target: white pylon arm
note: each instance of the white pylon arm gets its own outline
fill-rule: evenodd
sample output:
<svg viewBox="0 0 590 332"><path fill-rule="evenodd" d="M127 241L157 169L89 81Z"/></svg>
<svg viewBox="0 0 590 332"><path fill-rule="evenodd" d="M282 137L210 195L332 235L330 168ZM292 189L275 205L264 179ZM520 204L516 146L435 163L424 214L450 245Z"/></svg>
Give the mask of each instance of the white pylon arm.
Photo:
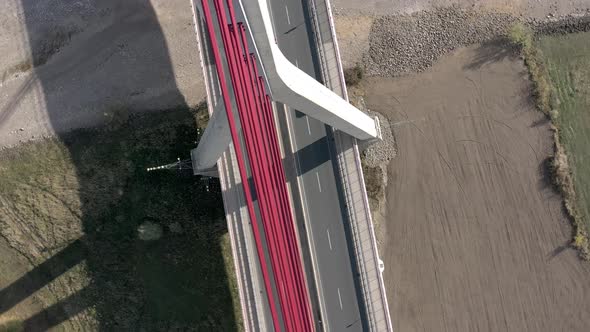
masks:
<svg viewBox="0 0 590 332"><path fill-rule="evenodd" d="M265 77L273 100L283 103L305 114L361 140L380 138L378 124L375 120L352 105L291 63L280 50L276 42L267 2L266 0L240 0L240 4L245 15L247 27L254 41L259 63L261 63Z"/></svg>
<svg viewBox="0 0 590 332"><path fill-rule="evenodd" d="M256 50L257 60L261 67L261 71L273 100L283 103L307 115L342 131L360 140L380 138L378 123L373 119L350 104L339 96L291 63L283 54L276 43L266 0L239 1L247 28L247 32L254 42L253 48ZM225 114L220 114L220 108L224 106L222 100L213 100L210 94L220 94L216 74L210 75L205 75L209 109L211 118L205 132L201 137L198 148L192 151L193 165L195 173L212 168L230 142L229 131ZM202 67L205 73L212 71L213 62L208 57L206 35L199 34L206 30L196 12L194 13L195 26L198 40L201 50L200 54ZM193 8L201 10L199 1L194 1Z"/></svg>

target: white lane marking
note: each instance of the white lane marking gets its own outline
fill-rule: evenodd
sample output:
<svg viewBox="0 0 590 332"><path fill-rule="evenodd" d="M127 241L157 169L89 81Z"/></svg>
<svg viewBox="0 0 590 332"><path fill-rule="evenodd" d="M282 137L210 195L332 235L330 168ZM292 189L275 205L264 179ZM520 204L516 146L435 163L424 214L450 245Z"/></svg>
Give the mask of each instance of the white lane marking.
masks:
<svg viewBox="0 0 590 332"><path fill-rule="evenodd" d="M311 130L310 128L309 117L306 115L305 114L307 126L309 136L310 134L311 136Z"/></svg>
<svg viewBox="0 0 590 332"><path fill-rule="evenodd" d="M328 241L329 243L330 250L332 250L332 246L331 239L329 231L329 229L326 229Z"/></svg>
<svg viewBox="0 0 590 332"><path fill-rule="evenodd" d="M319 192L322 192L322 189L320 181L319 174L320 173L316 172L316 176L318 184L319 190Z"/></svg>
<svg viewBox="0 0 590 332"><path fill-rule="evenodd" d="M291 24L289 14L288 8L289 7L285 6L286 12L286 14L289 26Z"/></svg>
<svg viewBox="0 0 590 332"><path fill-rule="evenodd" d="M298 68L299 68L298 61L299 60L295 59L295 63Z"/></svg>
<svg viewBox="0 0 590 332"><path fill-rule="evenodd" d="M270 17L272 26L275 27L274 20L274 13L273 15L271 6L268 6L270 13ZM276 30L277 29L273 29L273 33L275 44L277 43Z"/></svg>
<svg viewBox="0 0 590 332"><path fill-rule="evenodd" d="M339 287L337 290L338 292L339 302L341 310L343 309L342 301Z"/></svg>
<svg viewBox="0 0 590 332"><path fill-rule="evenodd" d="M292 114L294 114L287 106L283 104L283 107L286 113L287 132L289 136L289 143L291 152L297 151L295 138L293 130L294 126ZM306 195L305 190L299 190L300 199L303 201L304 207L303 212L305 220L309 220L310 217L309 212L310 210L307 196ZM314 278L318 284L318 288L323 296L327 291L327 287L325 291L323 285L321 278L314 274ZM314 237L314 232L313 227L306 227L308 238L313 239ZM319 263L313 253L311 256L312 265L318 270ZM305 186L301 176L296 176L297 184L302 188ZM296 168L298 171L302 169L300 159L296 157ZM314 241L310 241L310 245L312 253L316 252L316 244ZM325 330L330 331L329 320L325 320L321 323L325 326ZM320 310L323 316L327 317L325 306L321 306Z"/></svg>

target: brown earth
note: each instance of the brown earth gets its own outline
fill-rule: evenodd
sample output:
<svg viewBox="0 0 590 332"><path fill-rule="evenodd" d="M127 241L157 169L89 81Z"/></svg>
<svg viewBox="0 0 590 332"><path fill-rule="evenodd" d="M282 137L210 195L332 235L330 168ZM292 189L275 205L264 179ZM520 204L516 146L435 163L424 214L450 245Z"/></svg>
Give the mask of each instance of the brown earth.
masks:
<svg viewBox="0 0 590 332"><path fill-rule="evenodd" d="M15 324L19 325L28 318L33 316L42 311L52 299L51 293L46 289L42 289L27 297L8 310L4 312L4 297L9 298L19 297L19 292L23 291L23 288L13 287L19 283L17 281L31 270L30 261L11 247L4 237L0 236L0 292L3 296L0 300L0 331L12 331L9 327ZM39 315L38 324L29 324L27 328L43 330L42 326L47 326L48 317ZM64 329L70 328L74 331L76 326L67 321L62 327ZM24 278L25 282L31 280Z"/></svg>
<svg viewBox="0 0 590 332"><path fill-rule="evenodd" d="M0 237L0 289L4 289L10 285L15 280L28 271L29 265L26 259L17 253L14 249L10 247L6 240L2 237ZM21 321L32 315L38 311L42 310L42 304L38 303L37 299L33 296L28 298L14 309L0 315L0 331L12 321Z"/></svg>
<svg viewBox="0 0 590 332"><path fill-rule="evenodd" d="M575 251L568 247L571 236L571 227L562 210L561 198L553 189L543 166L553 150L551 128L545 117L532 106L529 83L523 63L503 48L491 45L461 49L446 57L425 73L397 79L373 78L365 82L366 100L368 107L389 117L397 140L398 155L388 166L387 202L384 213L381 255L385 263L385 279L394 329L400 331L587 331L590 324L590 307L586 304L590 294L590 265L580 262Z"/></svg>

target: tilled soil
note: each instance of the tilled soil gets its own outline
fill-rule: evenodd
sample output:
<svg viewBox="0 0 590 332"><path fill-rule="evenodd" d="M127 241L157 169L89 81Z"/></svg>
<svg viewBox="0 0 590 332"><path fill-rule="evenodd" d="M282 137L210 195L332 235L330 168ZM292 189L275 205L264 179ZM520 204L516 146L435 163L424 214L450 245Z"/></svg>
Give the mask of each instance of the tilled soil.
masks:
<svg viewBox="0 0 590 332"><path fill-rule="evenodd" d="M460 49L438 62L426 72L402 78L372 78L365 84L367 107L390 118L397 143L398 155L388 166L387 207L384 215L381 253L385 266L384 274L394 329L404 331L586 331L590 325L590 308L586 303L590 295L590 265L582 262L568 245L571 238L571 227L562 210L562 200L554 190L545 171L546 160L553 153L551 128L545 117L533 108L525 66L510 51L496 45Z"/></svg>

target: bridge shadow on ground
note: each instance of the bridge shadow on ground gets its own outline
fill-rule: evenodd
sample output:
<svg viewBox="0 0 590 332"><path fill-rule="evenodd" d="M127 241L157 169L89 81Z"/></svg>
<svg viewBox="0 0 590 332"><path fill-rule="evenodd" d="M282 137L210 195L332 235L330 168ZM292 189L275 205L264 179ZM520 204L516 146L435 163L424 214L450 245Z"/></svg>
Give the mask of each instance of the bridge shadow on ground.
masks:
<svg viewBox="0 0 590 332"><path fill-rule="evenodd" d="M0 291L0 315L16 308L23 300L52 285L51 291L59 291L70 279L85 278L76 291L55 295L60 300L22 322L26 331L43 331L75 318L83 330L119 331L124 330L235 330L239 328L232 299L231 261L227 261L229 245L220 194L208 192L201 180L189 172L169 171L146 173L146 167L165 164L188 156L198 139L195 111L190 109L176 86L166 40L150 1L142 0L120 2L114 0L80 5L33 0L21 0L35 74L41 90L51 126L61 132L68 120L85 117L95 122L97 116L84 114L97 97L108 116L103 125L94 129L81 129L58 135L58 140L25 145L25 153L12 151L15 160L33 158L39 163L15 189L35 183L49 183L43 190L67 207L80 225L82 235L57 244L58 250L44 243L38 243L48 254L29 272ZM47 228L67 230L68 224L50 211ZM69 171L75 176L76 188L60 188ZM167 111L138 114L146 104L153 110L169 107ZM26 220L32 228L40 220ZM184 1L178 9L186 12ZM152 240L140 239L142 234Z"/></svg>

